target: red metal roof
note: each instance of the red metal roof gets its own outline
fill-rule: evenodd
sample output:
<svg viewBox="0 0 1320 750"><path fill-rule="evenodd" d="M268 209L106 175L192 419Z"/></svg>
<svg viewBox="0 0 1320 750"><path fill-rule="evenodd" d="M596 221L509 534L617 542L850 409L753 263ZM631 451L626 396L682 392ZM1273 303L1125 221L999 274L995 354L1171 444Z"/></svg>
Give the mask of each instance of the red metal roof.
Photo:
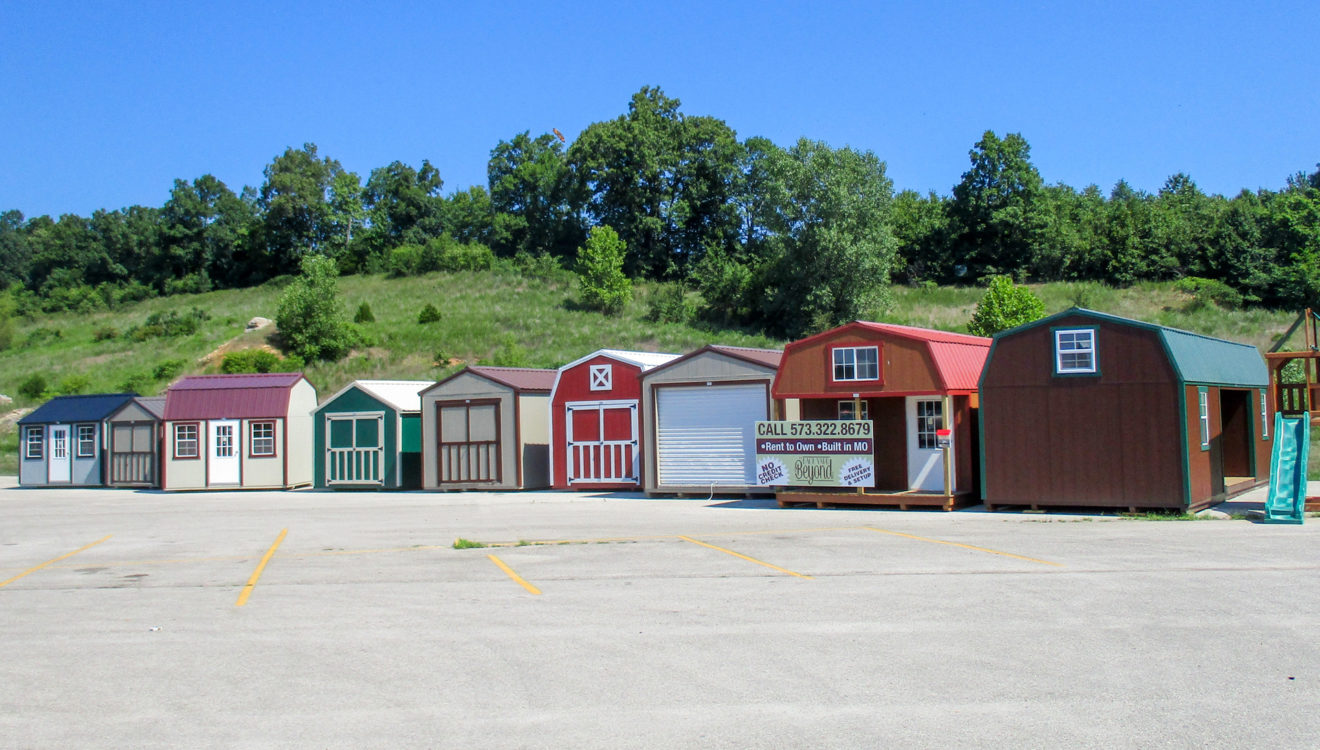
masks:
<svg viewBox="0 0 1320 750"><path fill-rule="evenodd" d="M477 366L469 366L467 370L520 391L539 391L548 392L552 389L558 370L524 368Z"/></svg>
<svg viewBox="0 0 1320 750"><path fill-rule="evenodd" d="M303 377L301 373L266 373L260 374L208 375L186 377L167 389L164 420L189 420L238 418L275 418L287 416L290 390Z"/></svg>
<svg viewBox="0 0 1320 750"><path fill-rule="evenodd" d="M870 329L921 341L976 345L988 347L993 341L989 338L896 324L877 323L866 321L855 321L855 325Z"/></svg>
<svg viewBox="0 0 1320 750"><path fill-rule="evenodd" d="M945 390L977 390L978 382L988 355L990 339L985 339L986 345L967 343L941 342L932 341L928 345L931 356L943 382Z"/></svg>
<svg viewBox="0 0 1320 750"><path fill-rule="evenodd" d="M770 367L778 368L783 355L782 350L776 350L720 345L709 345L709 349L725 352L733 356L755 361Z"/></svg>

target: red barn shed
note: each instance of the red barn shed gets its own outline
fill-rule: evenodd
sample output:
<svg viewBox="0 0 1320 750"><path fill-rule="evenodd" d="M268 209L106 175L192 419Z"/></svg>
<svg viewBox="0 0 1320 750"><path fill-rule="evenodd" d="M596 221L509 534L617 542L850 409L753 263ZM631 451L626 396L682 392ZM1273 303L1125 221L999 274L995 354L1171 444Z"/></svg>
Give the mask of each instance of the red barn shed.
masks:
<svg viewBox="0 0 1320 750"><path fill-rule="evenodd" d="M602 349L559 368L551 394L550 446L553 488L558 489L639 489L642 481L643 440L640 425L641 373L676 359L679 355Z"/></svg>
<svg viewBox="0 0 1320 750"><path fill-rule="evenodd" d="M992 339L900 325L856 321L787 345L772 390L774 399L799 399L802 420L870 419L874 424L875 486L864 491L780 491L781 505L796 502L882 504L910 507L936 507L950 510L976 494L975 411L978 407L977 385ZM937 430L952 428L949 452L951 486L946 486L945 450L939 446Z"/></svg>

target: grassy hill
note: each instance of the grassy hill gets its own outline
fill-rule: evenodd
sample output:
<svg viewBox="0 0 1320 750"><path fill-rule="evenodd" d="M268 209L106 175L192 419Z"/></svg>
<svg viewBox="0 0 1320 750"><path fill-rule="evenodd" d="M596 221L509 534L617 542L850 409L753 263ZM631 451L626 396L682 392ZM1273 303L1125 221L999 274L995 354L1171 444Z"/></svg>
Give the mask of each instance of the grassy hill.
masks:
<svg viewBox="0 0 1320 750"><path fill-rule="evenodd" d="M619 316L605 316L577 307L575 278L567 273L545 278L523 276L507 267L489 272L440 273L396 280L379 276L352 276L339 279L340 294L350 315L363 301L371 306L376 322L361 325L369 342L341 362L312 364L305 373L324 397L357 378L439 379L470 363L501 363L554 368L600 347L683 353L709 343L770 347L785 343L763 335L696 324L647 322L648 300L662 288L648 281L637 284L634 302ZM15 397L15 408L36 405L17 394L19 384L35 373L43 376L54 387L71 378L84 378L86 392L114 391L131 382L144 395L159 393L178 375L219 371L218 351L269 345L270 330L244 333L245 323L255 316L274 318L283 285L273 283L254 288L154 299L91 315L55 314L15 321L14 344L0 353L0 392ZM1051 313L1076 305L1248 343L1267 350L1292 322L1294 313L1259 310L1226 310L1203 305L1167 284L1146 284L1120 291L1096 284L1052 284L1033 287ZM893 308L872 313L871 319L963 332L982 291L975 288L895 287ZM189 315L195 308L203 319L193 334L135 341L124 334L155 313ZM16 471L17 436L12 424L0 425L0 474ZM441 310L441 321L418 325L418 312L429 302Z"/></svg>

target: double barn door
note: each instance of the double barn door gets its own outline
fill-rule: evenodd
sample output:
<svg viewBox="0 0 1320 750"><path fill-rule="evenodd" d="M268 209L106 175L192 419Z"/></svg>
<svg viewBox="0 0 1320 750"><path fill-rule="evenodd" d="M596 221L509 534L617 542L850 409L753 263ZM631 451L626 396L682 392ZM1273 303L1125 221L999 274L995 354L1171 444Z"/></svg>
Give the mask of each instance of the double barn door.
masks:
<svg viewBox="0 0 1320 750"><path fill-rule="evenodd" d="M437 447L438 481L441 485L467 483L499 483L501 479L501 455L500 402L496 399L473 400L437 403L438 443Z"/></svg>
<svg viewBox="0 0 1320 750"><path fill-rule="evenodd" d="M612 484L639 483L638 401L623 401L574 402L566 404L566 417L567 481L571 484Z"/></svg>

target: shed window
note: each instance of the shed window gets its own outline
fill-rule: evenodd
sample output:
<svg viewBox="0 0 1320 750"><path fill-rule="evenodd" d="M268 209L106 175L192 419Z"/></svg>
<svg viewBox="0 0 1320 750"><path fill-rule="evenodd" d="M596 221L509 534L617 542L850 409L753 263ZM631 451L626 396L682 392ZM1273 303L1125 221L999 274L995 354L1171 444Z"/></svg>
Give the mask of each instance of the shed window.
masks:
<svg viewBox="0 0 1320 750"><path fill-rule="evenodd" d="M273 421L251 422L250 432L251 430L250 447L252 456L275 456L275 425Z"/></svg>
<svg viewBox="0 0 1320 750"><path fill-rule="evenodd" d="M91 457L95 455L95 425L78 425L76 429L77 441L77 457Z"/></svg>
<svg viewBox="0 0 1320 750"><path fill-rule="evenodd" d="M1210 446L1210 425L1207 390L1204 388L1198 388L1198 401L1200 432L1201 450L1208 450Z"/></svg>
<svg viewBox="0 0 1320 750"><path fill-rule="evenodd" d="M916 400L916 421L918 448L924 450L931 450L939 448L937 431L943 428L942 402L938 400Z"/></svg>
<svg viewBox="0 0 1320 750"><path fill-rule="evenodd" d="M833 349L833 381L871 381L879 379L878 346L868 346L866 347L841 347Z"/></svg>
<svg viewBox="0 0 1320 750"><path fill-rule="evenodd" d="M198 424L179 424L174 426L175 457L189 459L198 458Z"/></svg>
<svg viewBox="0 0 1320 750"><path fill-rule="evenodd" d="M1096 372L1095 329L1061 329L1055 331L1055 352L1056 374L1088 374Z"/></svg>
<svg viewBox="0 0 1320 750"><path fill-rule="evenodd" d="M608 391L612 389L612 365L606 364L600 365L591 365L589 368L589 387L591 391Z"/></svg>
<svg viewBox="0 0 1320 750"><path fill-rule="evenodd" d="M43 458L44 441L43 428L38 426L28 426L25 432L25 457L28 459L39 459Z"/></svg>
<svg viewBox="0 0 1320 750"><path fill-rule="evenodd" d="M837 406L838 420L864 420L869 419L868 401L864 400L857 402L860 406L860 412L854 410L854 401L850 400L840 400Z"/></svg>
<svg viewBox="0 0 1320 750"><path fill-rule="evenodd" d="M1261 440L1269 438L1268 416L1267 391L1263 389L1259 390L1260 402Z"/></svg>

